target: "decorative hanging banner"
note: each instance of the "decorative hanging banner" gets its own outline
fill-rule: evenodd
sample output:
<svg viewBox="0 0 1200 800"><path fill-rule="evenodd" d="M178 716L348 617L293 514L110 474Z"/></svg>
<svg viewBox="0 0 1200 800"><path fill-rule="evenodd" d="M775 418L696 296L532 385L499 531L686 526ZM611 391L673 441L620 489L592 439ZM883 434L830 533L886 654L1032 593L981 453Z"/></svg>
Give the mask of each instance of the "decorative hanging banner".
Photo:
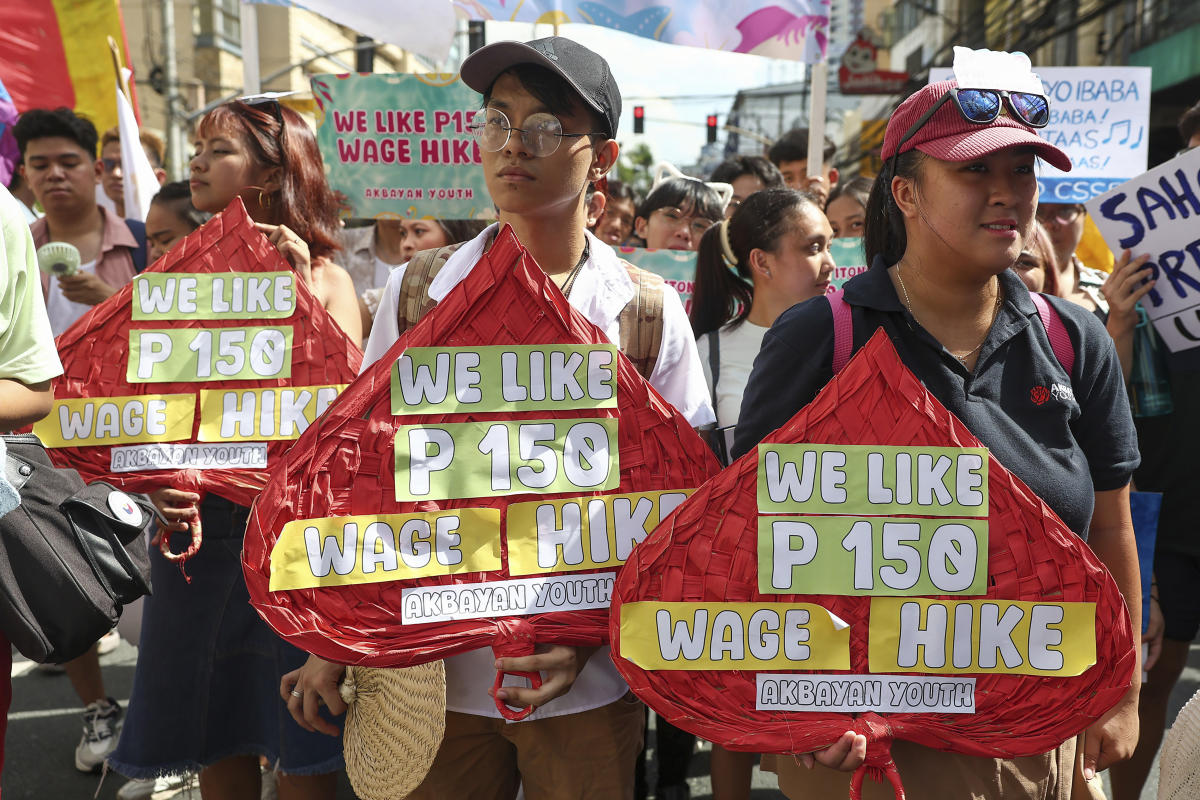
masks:
<svg viewBox="0 0 1200 800"><path fill-rule="evenodd" d="M679 412L665 402L602 333L571 306L506 226L465 279L344 391L317 427L306 432L280 464L250 516L242 557L251 601L274 631L309 652L343 663L384 667L413 665L490 645L509 655L532 652L535 643L600 644L608 639L608 606L617 569L650 530L718 469L711 452Z"/></svg>
<svg viewBox="0 0 1200 800"><path fill-rule="evenodd" d="M1196 231L1196 217L1200 215L1200 148L1188 151L1086 203L1088 211L1114 254L1129 249L1134 256L1150 254L1148 265L1157 283L1140 301L1164 341L1173 352L1200 346L1200 239Z"/></svg>
<svg viewBox="0 0 1200 800"><path fill-rule="evenodd" d="M165 486L210 492L247 506L253 502L277 459L319 417L356 373L362 356L274 246L256 229L239 199L183 241L119 292L87 313L56 340L65 374L54 381L55 401L49 415L33 426L57 465L77 469L87 480L104 479L131 491L150 491Z"/></svg>
<svg viewBox="0 0 1200 800"><path fill-rule="evenodd" d="M656 274L663 278L666 283L676 289L684 305L685 311L690 313L697 266L697 255L695 251L682 250L648 249L619 246L616 249L619 257L640 268Z"/></svg>
<svg viewBox="0 0 1200 800"><path fill-rule="evenodd" d="M433 218L438 219L493 219L494 210L481 169L473 168L481 162L479 149L467 126L482 102L479 94L459 81L457 75L355 74L317 74L310 79L317 110L317 137L331 187L345 195L349 217Z"/></svg>
<svg viewBox="0 0 1200 800"><path fill-rule="evenodd" d="M1128 688L1136 657L1127 608L1112 578L1088 547L1031 490L993 458L965 426L934 398L904 365L885 334L879 331L809 404L768 439L700 488L637 547L618 576L610 620L614 662L635 693L671 723L736 751L806 753L828 746L850 729L869 738L864 772L886 773L899 785L889 750L893 738L970 755L1006 758L1044 753L1087 727L1119 701Z"/></svg>
<svg viewBox="0 0 1200 800"><path fill-rule="evenodd" d="M554 24L583 23L596 25L663 42L815 63L825 59L829 24L830 0L686 0L526 0L513 6L505 0L451 0L457 12L471 19L514 21Z"/></svg>

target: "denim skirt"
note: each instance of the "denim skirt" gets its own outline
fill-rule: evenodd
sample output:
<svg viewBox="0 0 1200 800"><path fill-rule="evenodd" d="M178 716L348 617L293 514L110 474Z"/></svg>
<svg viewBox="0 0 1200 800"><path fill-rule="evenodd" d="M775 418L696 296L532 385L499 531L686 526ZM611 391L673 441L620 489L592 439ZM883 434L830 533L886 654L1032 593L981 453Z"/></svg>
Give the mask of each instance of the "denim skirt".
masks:
<svg viewBox="0 0 1200 800"><path fill-rule="evenodd" d="M280 677L303 664L308 654L284 642L266 626L249 602L240 559L248 509L211 494L200 504L204 540L196 555L185 564L192 583L187 584L178 567L162 557L157 547L151 549L153 595L146 598L133 689L118 746L109 759L110 768L133 779L199 770L228 756L264 755L273 767L286 774L313 775L334 772L343 767L341 738L305 731L294 722L279 694ZM175 533L175 548L178 552L185 534Z"/></svg>

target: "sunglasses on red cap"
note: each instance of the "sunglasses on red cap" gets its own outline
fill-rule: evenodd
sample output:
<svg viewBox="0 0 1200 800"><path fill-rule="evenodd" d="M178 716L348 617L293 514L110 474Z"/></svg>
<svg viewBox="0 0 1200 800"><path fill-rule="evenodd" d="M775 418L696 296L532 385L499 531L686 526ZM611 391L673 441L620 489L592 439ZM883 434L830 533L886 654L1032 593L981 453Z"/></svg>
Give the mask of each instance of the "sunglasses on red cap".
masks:
<svg viewBox="0 0 1200 800"><path fill-rule="evenodd" d="M1015 118L1029 127L1038 128L1046 127L1049 121L1049 102L1046 97L1038 94L1000 90L951 88L909 128L897 145L896 154L903 152L903 148L948 100L952 100L964 119L975 124L985 125L995 121L1000 115L1005 104Z"/></svg>

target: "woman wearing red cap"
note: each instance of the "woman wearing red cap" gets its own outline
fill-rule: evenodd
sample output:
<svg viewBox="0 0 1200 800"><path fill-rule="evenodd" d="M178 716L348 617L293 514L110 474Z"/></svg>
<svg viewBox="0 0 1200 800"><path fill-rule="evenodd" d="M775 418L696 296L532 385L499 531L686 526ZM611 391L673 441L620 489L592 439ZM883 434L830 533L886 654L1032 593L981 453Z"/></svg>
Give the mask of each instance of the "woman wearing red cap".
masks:
<svg viewBox="0 0 1200 800"><path fill-rule="evenodd" d="M1086 310L1050 296L1047 300L1068 334L1075 358L1069 374L1058 359L1029 292L1012 269L1031 234L1039 194L1035 174L1038 156L1064 171L1071 166L1066 154L1037 137L1035 130L1049 121L1046 97L1031 93L958 89L958 83L946 81L929 85L904 101L889 121L883 148L884 169L873 185L867 210L865 244L870 270L846 283L844 299L851 309L854 348L861 347L879 327L885 329L907 367L1012 471L1046 501L1072 530L1085 539L1108 568L1129 604L1131 619L1140 619L1137 561L1128 504L1129 479L1139 457L1119 361L1103 326ZM1087 777L1130 754L1137 738L1138 673L1125 699L1084 733L1077 758L1074 740L1038 757L996 760L935 751L897 740L891 749L911 797L1000 798L1070 798L1074 771ZM830 302L818 297L786 311L766 335L744 397L734 449L739 457L807 404L831 377L834 336ZM781 787L792 797L845 797L849 775L822 768L795 769L794 760L781 758ZM853 769L861 761L866 742L860 735L840 767ZM891 789L868 781L864 797L891 797ZM1049 401L1037 402L1036 386L1053 387Z"/></svg>

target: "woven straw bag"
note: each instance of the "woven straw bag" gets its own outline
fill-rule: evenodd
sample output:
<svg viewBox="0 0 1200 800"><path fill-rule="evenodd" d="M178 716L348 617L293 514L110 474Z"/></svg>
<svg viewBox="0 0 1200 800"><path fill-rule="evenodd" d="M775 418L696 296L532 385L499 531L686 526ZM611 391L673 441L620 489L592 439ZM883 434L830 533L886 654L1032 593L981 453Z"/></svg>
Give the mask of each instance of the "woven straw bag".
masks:
<svg viewBox="0 0 1200 800"><path fill-rule="evenodd" d="M1182 708L1172 726L1165 735L1160 754L1160 770L1157 800L1194 800L1200 797L1200 692L1196 692Z"/></svg>
<svg viewBox="0 0 1200 800"><path fill-rule="evenodd" d="M402 621L405 589L509 580L508 539L501 537L501 569L330 587L270 591L271 555L285 524L294 520L479 508L499 508L503 520L511 504L577 496L583 492L410 502L397 501L394 485L395 435L400 425L480 421L612 417L618 418L619 486L599 494L695 489L719 470L714 456L683 416L659 396L623 355L616 357L617 407L584 412L565 410L514 412L392 415L390 399L391 367L408 347L544 344L609 344L606 335L570 305L506 227L469 275L348 387L316 425L310 427L282 461L251 513L242 555L251 601L274 631L302 649L334 662L380 667L412 666L491 645L499 656L531 655L537 642L581 646L605 644L609 635L607 607L421 623ZM528 576L610 574L615 567Z"/></svg>
<svg viewBox="0 0 1200 800"><path fill-rule="evenodd" d="M868 632L871 597L843 595L760 594L758 570L757 452L750 452L707 483L636 548L617 580L610 621L614 663L637 695L672 724L736 751L804 753L828 746L850 729L868 737L867 765L854 776L859 787L864 774L899 782L888 748L896 736L936 749L1000 758L1045 753L1081 731L1111 708L1127 691L1136 659L1127 609L1111 577L1084 542L1074 535L1035 494L991 456L988 465L989 530L987 592L971 599L1042 600L1095 603L1096 660L1094 666L1072 677L1002 674L976 674L975 713L847 713L758 710L755 671L644 670L622 656L621 607L634 601L693 602L815 603L849 624L850 674L869 674ZM981 443L905 368L887 337L880 331L805 409L764 441L906 446L979 447ZM837 674L839 670L784 670L796 673Z"/></svg>
<svg viewBox="0 0 1200 800"><path fill-rule="evenodd" d="M419 786L433 763L445 730L446 693L444 664L441 660L409 668L393 669L348 667L339 691L348 708L343 732L343 747L347 773L356 794L362 800L401 800Z"/></svg>

